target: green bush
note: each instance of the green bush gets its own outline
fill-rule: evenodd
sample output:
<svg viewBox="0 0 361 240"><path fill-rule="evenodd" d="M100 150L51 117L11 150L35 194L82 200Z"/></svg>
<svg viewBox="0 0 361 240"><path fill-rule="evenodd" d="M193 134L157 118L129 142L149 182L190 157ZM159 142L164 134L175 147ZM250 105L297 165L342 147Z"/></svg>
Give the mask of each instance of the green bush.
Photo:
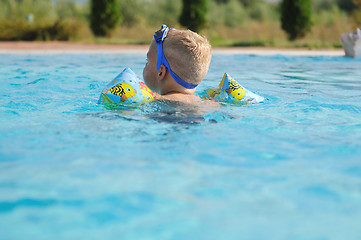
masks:
<svg viewBox="0 0 361 240"><path fill-rule="evenodd" d="M281 25L282 29L286 31L290 40L294 40L298 38L304 37L310 29L312 25L311 18L311 0L282 0L281 5Z"/></svg>
<svg viewBox="0 0 361 240"><path fill-rule="evenodd" d="M239 0L239 1L243 6L247 8L249 7L253 7L260 4L260 3L264 4L264 0Z"/></svg>
<svg viewBox="0 0 361 240"><path fill-rule="evenodd" d="M248 13L249 11L249 17L254 20L260 21L264 21L266 17L266 11L268 11L261 6L263 6L265 5L258 4L260 5L255 5L249 8Z"/></svg>
<svg viewBox="0 0 361 240"><path fill-rule="evenodd" d="M224 17L224 25L228 27L236 27L242 24L246 18L248 16L247 15L242 5L236 0L229 0L229 1L226 5L225 3L225 8L223 13Z"/></svg>
<svg viewBox="0 0 361 240"><path fill-rule="evenodd" d="M139 21L141 13L140 9L142 9L142 3L138 0L131 0L133 1L125 0L120 0L120 4L121 14L123 18L122 25L129 27L135 26Z"/></svg>
<svg viewBox="0 0 361 240"><path fill-rule="evenodd" d="M181 15L179 19L180 24L181 24L186 27L193 31L197 32L204 28L206 24L207 20L208 4L208 0L183 0L183 6Z"/></svg>
<svg viewBox="0 0 361 240"><path fill-rule="evenodd" d="M4 21L0 21L0 41L15 41L22 40L26 41L43 40L43 41L50 40L55 40L64 41L76 39L79 31L80 25L74 22L64 21L57 21L52 24L47 23L39 25L29 24L23 20L19 21L11 21L8 20Z"/></svg>
<svg viewBox="0 0 361 240"><path fill-rule="evenodd" d="M312 7L314 11L315 12L317 13L322 11L326 11L333 10L331 9L335 6L337 6L337 0L315 0L313 1L312 2Z"/></svg>
<svg viewBox="0 0 361 240"><path fill-rule="evenodd" d="M182 9L182 3L181 1L177 1L171 0L173 1L165 0L153 0L151 1L150 1L145 4L144 3L145 7L143 14L143 15L146 19L147 24L150 26L157 26L161 24L166 24L169 26L174 26L179 24L179 22L178 22Z"/></svg>
<svg viewBox="0 0 361 240"><path fill-rule="evenodd" d="M119 6L118 0L91 0L91 9L90 22L90 26L93 32L97 36L109 36L112 30L114 30L119 23L121 22L122 18Z"/></svg>
<svg viewBox="0 0 361 240"><path fill-rule="evenodd" d="M60 19L73 18L79 17L80 15L79 11L76 4L72 1L66 0L68 1L64 1L64 0L62 1L58 1L55 6L55 10L58 18Z"/></svg>
<svg viewBox="0 0 361 240"><path fill-rule="evenodd" d="M24 19L26 14L30 13L34 15L34 22L42 22L51 20L55 22L56 16L54 9L54 3L50 0L23 0L19 1L9 0L0 0L0 19L5 19L9 20L10 19L15 20Z"/></svg>
<svg viewBox="0 0 361 240"><path fill-rule="evenodd" d="M357 9L357 7L354 0L338 0L337 3L340 9L346 11L347 13L351 13L353 11Z"/></svg>
<svg viewBox="0 0 361 240"><path fill-rule="evenodd" d="M244 23L245 19L247 18L247 14L242 4L240 4L238 0L228 0L227 2L213 1L210 2L209 21L209 28L214 28L220 25L232 28L235 27L239 26Z"/></svg>
<svg viewBox="0 0 361 240"><path fill-rule="evenodd" d="M178 0L116 0L120 3L114 7L121 10L122 22L123 26L115 30L112 39L106 38L93 38L89 23L91 12L92 0L0 0L0 40L78 40L86 42L119 43L148 43L156 29L163 23L179 29L179 21L182 10L182 1ZM195 23L205 28L202 33L208 37L212 44L223 46L266 46L289 47L325 47L340 46L339 35L344 32L352 31L361 25L361 0L311 0L313 13L314 31L310 32L305 39L294 42L286 42L286 35L282 31L280 24L281 4L274 0L205 0L205 7L200 7L190 15L188 21L199 15L199 9L206 12L202 15L203 21ZM200 6L200 1L185 1L188 7L196 5ZM25 21L26 14L32 14L34 18L32 23ZM109 0L100 0L104 4ZM300 0L292 0L297 3Z"/></svg>
<svg viewBox="0 0 361 240"><path fill-rule="evenodd" d="M225 4L229 2L229 0L214 0L214 2L216 2L218 4Z"/></svg>

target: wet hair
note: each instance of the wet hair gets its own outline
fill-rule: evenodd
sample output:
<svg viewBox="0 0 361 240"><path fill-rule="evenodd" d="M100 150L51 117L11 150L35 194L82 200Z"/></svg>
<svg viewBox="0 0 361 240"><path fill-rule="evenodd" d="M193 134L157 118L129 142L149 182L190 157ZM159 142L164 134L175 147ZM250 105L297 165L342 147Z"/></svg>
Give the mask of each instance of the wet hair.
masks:
<svg viewBox="0 0 361 240"><path fill-rule="evenodd" d="M163 48L164 54L169 63L172 70L175 73L186 82L194 84L199 84L203 80L207 73L211 59L211 46L206 38L196 33L189 30L170 30L168 34L163 43Z"/></svg>

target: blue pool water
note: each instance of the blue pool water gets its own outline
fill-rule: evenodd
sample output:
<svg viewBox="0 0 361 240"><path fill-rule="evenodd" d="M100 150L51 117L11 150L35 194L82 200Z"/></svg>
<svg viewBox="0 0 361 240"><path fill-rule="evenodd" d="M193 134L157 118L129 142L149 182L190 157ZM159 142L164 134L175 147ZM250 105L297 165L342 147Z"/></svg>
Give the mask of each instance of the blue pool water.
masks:
<svg viewBox="0 0 361 240"><path fill-rule="evenodd" d="M188 109L167 107L149 104L135 108L110 109L97 104L99 94L105 85L128 65L141 77L145 59L144 55L18 55L0 55L0 239L221 239L343 239L354 240L361 238L361 60L338 57L305 57L234 55L214 55L208 75L197 91L218 85L225 70L245 87L267 98L264 103L256 105L229 105L205 114L204 120L197 124L177 121L190 115Z"/></svg>

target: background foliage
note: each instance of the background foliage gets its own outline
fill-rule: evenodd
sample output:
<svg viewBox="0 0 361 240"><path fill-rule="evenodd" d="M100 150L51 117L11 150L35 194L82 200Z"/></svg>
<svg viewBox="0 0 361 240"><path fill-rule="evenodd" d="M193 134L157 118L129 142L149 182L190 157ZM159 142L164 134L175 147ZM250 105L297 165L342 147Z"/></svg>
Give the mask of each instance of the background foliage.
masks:
<svg viewBox="0 0 361 240"><path fill-rule="evenodd" d="M182 0L183 4L182 11L180 16L179 21L182 25L191 30L197 32L204 28L207 21L208 4L208 0Z"/></svg>
<svg viewBox="0 0 361 240"><path fill-rule="evenodd" d="M182 10L182 0L119 0L119 5L122 17L122 23L114 31L110 37L95 37L90 29L90 0L0 0L0 40L66 40L86 42L97 42L129 44L127 43L147 44L151 41L153 34L163 23L176 28L184 28L178 23ZM290 42L281 27L279 1L253 0L209 0L206 26L200 33L207 36L213 45L226 46L307 47L311 48L328 47L341 47L339 38L342 33L353 31L357 26L361 27L361 0L312 0L312 18L313 26L303 39L299 39L294 42ZM25 15L32 13L34 19L32 23L26 22Z"/></svg>
<svg viewBox="0 0 361 240"><path fill-rule="evenodd" d="M114 30L121 21L122 17L118 0L91 0L90 26L93 32L97 36L110 36L112 30Z"/></svg>
<svg viewBox="0 0 361 240"><path fill-rule="evenodd" d="M282 0L281 5L281 26L287 33L290 40L295 40L295 39L304 37L310 29L312 24L311 19L311 0Z"/></svg>

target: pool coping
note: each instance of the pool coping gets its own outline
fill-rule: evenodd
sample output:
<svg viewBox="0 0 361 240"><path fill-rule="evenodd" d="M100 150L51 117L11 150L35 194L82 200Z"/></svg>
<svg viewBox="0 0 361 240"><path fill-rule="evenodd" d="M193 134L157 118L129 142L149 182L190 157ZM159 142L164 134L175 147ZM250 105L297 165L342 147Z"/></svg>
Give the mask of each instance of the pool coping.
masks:
<svg viewBox="0 0 361 240"><path fill-rule="evenodd" d="M0 42L0 54L38 55L76 54L146 54L148 50L148 45L128 45L106 44L90 44L82 43L60 42L26 42L21 41L17 42ZM345 53L343 49L284 49L268 48L246 47L212 47L212 54L219 54L230 55L237 54L266 56L279 55L294 56L345 56Z"/></svg>

